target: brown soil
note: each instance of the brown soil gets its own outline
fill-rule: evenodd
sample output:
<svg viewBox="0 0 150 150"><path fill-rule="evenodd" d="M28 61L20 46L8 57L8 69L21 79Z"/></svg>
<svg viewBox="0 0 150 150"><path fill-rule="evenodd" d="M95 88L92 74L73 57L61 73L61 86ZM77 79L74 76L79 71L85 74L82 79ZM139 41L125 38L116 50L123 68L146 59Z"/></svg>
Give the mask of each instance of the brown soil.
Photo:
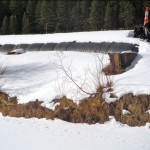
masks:
<svg viewBox="0 0 150 150"><path fill-rule="evenodd" d="M6 93L0 92L0 113L1 111L3 116L19 117L32 118L32 117L41 118L51 119L55 118L53 116L53 111L49 109L43 107L42 108L41 103L43 103L37 100L33 102L30 102L26 104L18 104L17 102L17 98L15 97L9 97Z"/></svg>
<svg viewBox="0 0 150 150"><path fill-rule="evenodd" d="M54 111L43 107L41 106L41 102L37 100L34 102L30 102L26 104L17 104L17 98L15 97L10 97L5 93L0 92L0 112L5 116L19 117L32 118L32 117L41 118L51 119L58 118L69 122L80 123L86 123L90 124L99 123L103 123L109 120L109 116L113 116L115 117L117 121L119 121L124 124L128 124L130 126L142 126L146 124L148 122L150 122L150 114L145 112L150 109L150 96L148 95L141 95L135 96L132 94L128 94L122 97L118 101L110 103L105 102L102 98L102 94L101 90L98 90L97 94L81 101L78 105L71 100L70 100L65 97L64 97L54 102L58 104ZM124 115L122 112L123 109L127 110L132 114Z"/></svg>

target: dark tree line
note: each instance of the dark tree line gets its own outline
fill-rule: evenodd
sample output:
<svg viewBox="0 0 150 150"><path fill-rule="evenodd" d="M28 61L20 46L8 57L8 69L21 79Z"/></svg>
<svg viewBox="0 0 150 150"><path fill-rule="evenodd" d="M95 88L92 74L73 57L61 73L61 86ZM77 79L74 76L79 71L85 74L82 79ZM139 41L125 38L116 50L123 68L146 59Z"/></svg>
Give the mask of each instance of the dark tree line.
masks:
<svg viewBox="0 0 150 150"><path fill-rule="evenodd" d="M63 32L86 31L110 30L127 29L132 29L136 26L139 26L143 24L144 14L145 10L145 6L150 6L150 0L0 0L0 34L29 34L46 33Z"/></svg>

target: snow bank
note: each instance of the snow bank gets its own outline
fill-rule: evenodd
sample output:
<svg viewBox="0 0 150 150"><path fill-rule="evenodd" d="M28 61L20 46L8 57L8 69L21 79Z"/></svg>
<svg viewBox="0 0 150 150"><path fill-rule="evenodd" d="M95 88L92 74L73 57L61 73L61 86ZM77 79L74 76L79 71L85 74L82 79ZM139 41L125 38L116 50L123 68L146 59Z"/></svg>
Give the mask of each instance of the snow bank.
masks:
<svg viewBox="0 0 150 150"><path fill-rule="evenodd" d="M133 31L126 30L124 31L105 31L87 32L82 32L68 33L64 33L46 34L28 35L6 35L0 36L0 44L24 44L41 43L48 43L53 42L51 43L69 42L73 41L80 42L90 42L88 41L95 42L101 42L105 41L110 42L122 42L133 43L137 43L138 41L138 40L128 36L129 34L133 32Z"/></svg>
<svg viewBox="0 0 150 150"><path fill-rule="evenodd" d="M89 95L80 91L74 83L70 81L70 80L58 66L60 64L60 60L58 58L58 52L28 52L21 55L8 56L0 54L0 63L2 66L1 71L4 72L1 78L0 86L2 90L8 93L12 96L17 96L20 103L25 103L32 100L39 99L44 101L44 106L49 107L49 102L56 98L66 95L67 97L72 99L76 101L81 100ZM129 68L128 66L128 71L119 75L111 76L110 78L113 82L113 86L114 94L119 97L123 95L131 92L136 95L141 94L150 94L150 82L149 78L150 74L149 67L150 69L150 44L144 41L127 36L134 31L101 31L99 32L87 32L69 33L38 35L18 35L0 36L0 44L40 43L55 42L73 41L82 42L89 42L87 41L99 42L103 41L110 42L125 42L134 43L139 45L139 52L136 58ZM97 54L93 53L73 52L60 52L59 54L63 60L63 64L69 73L77 83L83 87L87 92L91 93L95 92L97 87L96 78L97 69L98 55L103 61L103 65L109 64L109 60L107 55ZM102 83L107 82L101 74L100 79ZM114 101L114 99L110 99L106 93L107 101Z"/></svg>
<svg viewBox="0 0 150 150"><path fill-rule="evenodd" d="M61 149L62 150L92 150L94 146L94 150L104 149L107 150L114 150L118 149L125 150L150 150L150 141L149 143L150 136L150 132L149 128L150 124L148 124L144 127L135 127L133 128L117 123L113 117L108 123L102 125L98 124L93 125L81 124L74 124L65 122L57 119L52 121L43 119L27 119L19 118L21 119L0 116L0 141L1 149L8 150L39 150L43 149L45 150L50 149L57 150Z"/></svg>

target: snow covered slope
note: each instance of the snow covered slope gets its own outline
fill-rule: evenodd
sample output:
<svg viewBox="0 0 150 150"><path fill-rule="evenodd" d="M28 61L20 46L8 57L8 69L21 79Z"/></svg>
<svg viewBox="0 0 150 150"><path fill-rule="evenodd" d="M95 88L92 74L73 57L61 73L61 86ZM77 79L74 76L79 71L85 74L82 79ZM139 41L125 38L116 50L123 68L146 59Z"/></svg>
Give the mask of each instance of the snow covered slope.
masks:
<svg viewBox="0 0 150 150"><path fill-rule="evenodd" d="M71 82L61 69L58 69L58 65L60 64L59 56L60 56L66 69L70 72L76 82L80 85L88 92L92 93L96 91L97 85L94 81L95 76L97 69L97 64L98 60L97 56L102 59L104 65L109 63L108 56L106 55L92 53L70 52L28 52L21 55L13 55L7 56L2 54L0 55L1 73L2 73L0 85L2 90L8 93L12 96L17 96L20 103L25 103L32 100L39 99L45 101L45 105L46 105L55 98L57 98L65 95L69 98L76 100L80 100L88 96L88 95L80 91L75 84ZM150 74L149 67L150 69L150 43L133 38L129 36L133 31L101 31L99 32L82 32L76 33L36 35L18 35L0 36L0 44L9 44L13 43L17 44L22 43L55 42L74 41L80 41L78 42L86 41L101 42L99 41L114 42L124 42L135 43L139 45L139 53L135 60L125 73L111 77L110 77L113 82L114 93L119 97L127 93L131 92L135 94L150 94L150 82L149 78ZM105 79L101 76L101 82L104 83ZM109 98L108 101L112 101Z"/></svg>
<svg viewBox="0 0 150 150"><path fill-rule="evenodd" d="M66 69L71 69L71 73L76 81L81 85L85 81L83 88L90 93L95 92L97 87L94 81L94 74L96 74L97 70L96 66L98 62L97 55L102 59L104 65L109 63L108 56L106 55L90 53L70 52L65 52L61 53L55 52L29 52L21 55L12 56L0 55L1 60L0 62L2 67L1 72L5 72L4 73L1 78L1 89L8 93L12 96L16 95L19 99L19 102L22 103L37 99L43 100L48 102L54 99L65 95L69 98L76 100L80 100L89 95L82 92L67 78L65 74L54 65L60 63L58 56L62 57L64 65ZM114 42L124 42L135 43L139 45L139 53L135 60L125 73L111 77L113 84L114 93L119 97L127 93L131 92L135 94L150 94L150 82L149 78L150 74L149 72L150 64L150 54L149 50L150 48L150 44L146 42L139 39L136 39L129 36L133 31L101 31L99 32L83 32L75 33L36 35L18 35L0 36L0 44L4 44L35 43L57 42L72 41L80 41L78 42L86 41L101 42L99 41ZM68 64L70 67L68 68Z"/></svg>
<svg viewBox="0 0 150 150"><path fill-rule="evenodd" d="M91 92L95 92L97 86L93 77L97 69L96 65L98 60L98 56L102 59L105 66L109 61L107 55L96 54L92 53L68 52L29 52L19 55L7 55L0 54L0 73L2 74L0 80L0 86L2 90L8 93L12 96L17 96L20 103L25 103L32 100L38 99L43 100L46 107L51 107L48 102L64 95L76 101L88 96L80 91L65 75L59 68L60 61L58 55L62 58L64 66L73 77L77 83L81 84L86 91ZM52 121L43 119L30 119L3 117L0 114L0 141L1 149L8 150L39 150L43 149L45 150L49 149L58 150L60 149L65 150L75 149L84 150L92 150L93 148L96 150L102 149L107 150L117 150L115 149L124 150L150 150L150 124L148 123L143 127L136 127L132 128L118 123L111 117L111 121L102 125L98 124L93 125L81 124L74 124L61 121L56 119ZM110 77L113 82L113 88L115 93L118 97L124 94L131 92L135 94L150 94L150 44L146 42L128 36L131 31L105 31L101 32L93 32L58 34L42 35L24 35L0 36L0 44L39 43L73 41L86 42L90 41L97 42L103 41L126 42L139 44L139 54L127 72L123 73L123 74ZM106 81L101 75L102 83Z"/></svg>
<svg viewBox="0 0 150 150"><path fill-rule="evenodd" d="M52 42L56 43L63 42L68 42L72 41L81 42L90 42L88 41L95 42L101 42L105 41L110 42L116 41L117 42L137 43L138 43L138 40L134 39L131 37L130 37L133 32L134 31L127 30L125 31L104 31L88 32L84 32L66 33L48 34L27 35L8 35L0 36L0 44L24 44L41 43L48 43Z"/></svg>
<svg viewBox="0 0 150 150"><path fill-rule="evenodd" d="M81 124L74 124L65 122L57 119L53 121L42 119L27 119L19 118L21 119L6 117L0 117L0 141L1 149L4 150L50 150L48 149L57 150L93 150L97 150L101 149L106 150L150 150L150 141L149 143L150 135L150 131L148 128L148 124L144 127L136 127L132 128L124 125L119 124L113 119L109 122L103 125L97 124L93 125Z"/></svg>

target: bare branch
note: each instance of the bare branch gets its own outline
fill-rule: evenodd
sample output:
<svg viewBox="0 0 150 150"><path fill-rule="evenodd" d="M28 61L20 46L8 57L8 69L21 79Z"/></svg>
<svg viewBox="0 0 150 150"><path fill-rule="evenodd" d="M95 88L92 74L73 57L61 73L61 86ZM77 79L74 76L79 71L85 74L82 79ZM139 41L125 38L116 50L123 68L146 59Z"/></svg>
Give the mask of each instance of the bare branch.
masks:
<svg viewBox="0 0 150 150"><path fill-rule="evenodd" d="M89 95L93 95L96 93L90 93L86 91L81 87L84 85L81 86L77 84L77 81L76 83L72 76L72 74L69 66L68 70L69 68L69 72L68 72L64 66L63 61L59 54L57 55L60 62L59 68L60 67L62 69L65 74L77 87L83 92ZM70 72L70 74L68 73Z"/></svg>

